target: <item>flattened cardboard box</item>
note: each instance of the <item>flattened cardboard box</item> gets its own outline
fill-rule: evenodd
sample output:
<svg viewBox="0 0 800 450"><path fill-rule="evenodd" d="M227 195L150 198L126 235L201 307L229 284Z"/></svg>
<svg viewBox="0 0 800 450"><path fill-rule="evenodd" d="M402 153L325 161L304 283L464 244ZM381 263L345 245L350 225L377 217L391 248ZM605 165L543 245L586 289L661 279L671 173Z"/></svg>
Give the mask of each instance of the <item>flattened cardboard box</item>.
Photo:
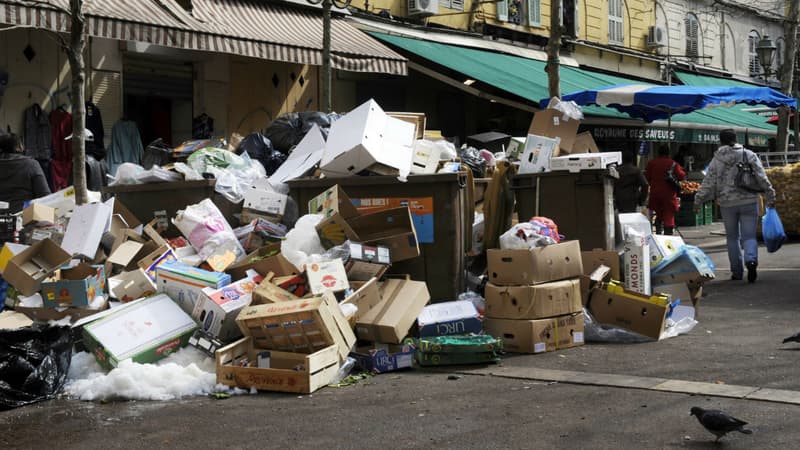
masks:
<svg viewBox="0 0 800 450"><path fill-rule="evenodd" d="M580 124L580 120L565 118L563 113L554 109L545 109L535 113L528 131L528 135L534 135L543 136L551 138L560 138L559 148L568 153L572 151L572 148L577 136L577 131Z"/></svg>
<svg viewBox="0 0 800 450"><path fill-rule="evenodd" d="M418 329L419 337L472 334L480 334L482 330L480 316L476 308L472 302L465 300L455 301L441 302L430 305L424 307L417 319Z"/></svg>
<svg viewBox="0 0 800 450"><path fill-rule="evenodd" d="M658 340L664 328L668 306L661 306L644 300L647 296L630 291L624 292L611 292L602 288L596 288L592 291L589 309L599 323L612 325L627 329L648 337Z"/></svg>
<svg viewBox="0 0 800 450"><path fill-rule="evenodd" d="M530 320L488 319L484 321L485 333L502 340L504 349L509 352L520 353L538 353L554 351L584 345L584 316L582 312L553 318Z"/></svg>
<svg viewBox="0 0 800 450"><path fill-rule="evenodd" d="M489 282L485 288L486 316L493 318L516 319L536 319L552 317L579 312L582 310L580 285L580 279L573 279L528 286L497 286Z"/></svg>
<svg viewBox="0 0 800 450"><path fill-rule="evenodd" d="M375 373L384 373L412 367L413 360L415 349L412 345L404 344L391 345L381 344L377 344L372 347L359 347L349 355L355 359L358 366L365 370Z"/></svg>
<svg viewBox="0 0 800 450"><path fill-rule="evenodd" d="M50 239L45 239L32 245L10 259L3 272L3 278L25 296L30 296L39 291L42 282L63 265L69 262L71 255L62 249Z"/></svg>
<svg viewBox="0 0 800 450"><path fill-rule="evenodd" d="M85 325L83 329L84 343L103 367L110 369L117 367L121 361L128 359L140 363L151 363L163 358L187 344L196 327L195 321L166 295L158 295L132 302L116 308L111 314Z"/></svg>
<svg viewBox="0 0 800 450"><path fill-rule="evenodd" d="M414 322L430 299L430 295L425 282L407 280L389 279L383 283L381 291L382 301L371 309L356 322L356 333L359 338L370 341L399 344L408 333Z"/></svg>
<svg viewBox="0 0 800 450"><path fill-rule="evenodd" d="M487 258L489 281L496 285L530 285L578 277L583 274L583 269L579 242L574 240L542 247L538 247L528 250L511 250L491 249L487 250Z"/></svg>

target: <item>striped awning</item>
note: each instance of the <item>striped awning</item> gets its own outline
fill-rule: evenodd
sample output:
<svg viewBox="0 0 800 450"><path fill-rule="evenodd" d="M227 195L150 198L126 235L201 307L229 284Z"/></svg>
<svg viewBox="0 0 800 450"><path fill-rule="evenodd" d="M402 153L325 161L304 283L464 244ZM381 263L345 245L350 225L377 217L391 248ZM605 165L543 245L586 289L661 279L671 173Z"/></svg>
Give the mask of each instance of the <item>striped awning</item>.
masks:
<svg viewBox="0 0 800 450"><path fill-rule="evenodd" d="M192 50L217 52L291 63L322 65L322 17L320 11L276 2L265 2L254 0L193 0L191 13L185 10L173 0L86 0L84 10L87 20L87 29L90 36ZM331 23L331 67L347 71L385 73L407 75L406 59L338 17L334 17ZM46 0L55 7L21 0L0 0L0 24L45 29L58 32L69 32L68 0Z"/></svg>

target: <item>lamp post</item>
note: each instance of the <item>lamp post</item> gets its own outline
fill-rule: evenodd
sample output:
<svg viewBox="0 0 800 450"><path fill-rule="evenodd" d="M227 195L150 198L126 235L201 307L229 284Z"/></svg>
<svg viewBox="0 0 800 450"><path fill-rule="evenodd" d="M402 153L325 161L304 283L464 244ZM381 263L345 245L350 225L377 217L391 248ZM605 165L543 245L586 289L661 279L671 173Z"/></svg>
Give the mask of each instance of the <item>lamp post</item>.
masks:
<svg viewBox="0 0 800 450"><path fill-rule="evenodd" d="M341 9L347 8L350 4L352 0L305 0L314 5L322 4L323 18L323 40L322 63L321 67L322 75L322 110L326 113L332 112L332 93L331 84L332 80L331 57L331 9L333 5Z"/></svg>
<svg viewBox="0 0 800 450"><path fill-rule="evenodd" d="M756 51L760 64L763 68L765 81L768 80L775 52L777 47L769 37L768 35L766 35L757 43Z"/></svg>

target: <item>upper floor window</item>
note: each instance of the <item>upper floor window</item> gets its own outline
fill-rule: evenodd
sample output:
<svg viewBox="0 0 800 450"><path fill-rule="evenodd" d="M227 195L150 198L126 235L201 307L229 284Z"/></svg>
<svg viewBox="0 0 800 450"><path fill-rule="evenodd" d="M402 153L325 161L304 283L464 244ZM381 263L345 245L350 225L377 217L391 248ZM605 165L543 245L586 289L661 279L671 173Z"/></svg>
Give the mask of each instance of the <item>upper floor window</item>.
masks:
<svg viewBox="0 0 800 450"><path fill-rule="evenodd" d="M684 23L685 27L686 47L686 56L691 60L696 60L699 55L699 23L697 18L694 14L690 13L685 18Z"/></svg>
<svg viewBox="0 0 800 450"><path fill-rule="evenodd" d="M460 11L464 11L464 0L439 0L439 6L444 7Z"/></svg>
<svg viewBox="0 0 800 450"><path fill-rule="evenodd" d="M784 56L785 48L785 42L783 38L778 38L776 41L776 49L772 71L773 69L780 77L780 72L782 67L785 60L785 54Z"/></svg>
<svg viewBox="0 0 800 450"><path fill-rule="evenodd" d="M527 0L528 22L528 26L541 26L541 0Z"/></svg>
<svg viewBox="0 0 800 450"><path fill-rule="evenodd" d="M749 68L749 72L751 76L755 76L760 74L761 72L760 62L756 50L760 37L757 31L750 31L748 38L748 48Z"/></svg>
<svg viewBox="0 0 800 450"><path fill-rule="evenodd" d="M578 33L577 18L577 0L563 0L562 5L562 13L561 22L564 28L564 35L571 37L577 37Z"/></svg>
<svg viewBox="0 0 800 450"><path fill-rule="evenodd" d="M623 23L623 0L609 0L609 43L614 44L624 44Z"/></svg>

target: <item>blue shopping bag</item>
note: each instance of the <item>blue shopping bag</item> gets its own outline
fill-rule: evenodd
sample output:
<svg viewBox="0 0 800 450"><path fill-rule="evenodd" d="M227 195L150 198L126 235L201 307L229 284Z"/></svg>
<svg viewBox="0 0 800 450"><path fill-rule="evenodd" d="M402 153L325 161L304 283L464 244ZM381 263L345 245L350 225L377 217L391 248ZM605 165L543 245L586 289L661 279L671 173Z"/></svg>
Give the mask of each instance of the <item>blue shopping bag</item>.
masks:
<svg viewBox="0 0 800 450"><path fill-rule="evenodd" d="M775 252L781 248L782 244L786 241L787 237L784 231L783 225L775 208L766 208L766 212L762 219L762 229L763 239L769 253Z"/></svg>

